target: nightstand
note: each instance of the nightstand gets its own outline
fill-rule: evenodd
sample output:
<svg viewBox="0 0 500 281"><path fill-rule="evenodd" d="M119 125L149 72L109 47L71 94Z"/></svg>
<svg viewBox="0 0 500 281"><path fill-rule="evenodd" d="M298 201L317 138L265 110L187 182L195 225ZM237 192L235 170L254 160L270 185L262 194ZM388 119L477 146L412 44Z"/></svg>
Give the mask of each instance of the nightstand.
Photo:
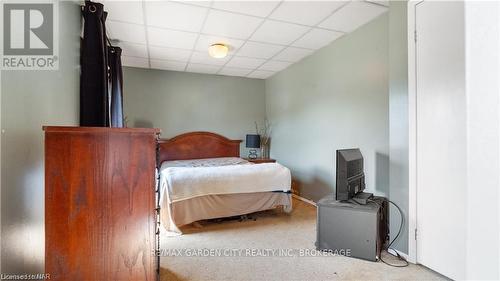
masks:
<svg viewBox="0 0 500 281"><path fill-rule="evenodd" d="M259 158L255 159L243 158L248 161L256 164L265 163L275 163L276 161L275 159L267 158Z"/></svg>

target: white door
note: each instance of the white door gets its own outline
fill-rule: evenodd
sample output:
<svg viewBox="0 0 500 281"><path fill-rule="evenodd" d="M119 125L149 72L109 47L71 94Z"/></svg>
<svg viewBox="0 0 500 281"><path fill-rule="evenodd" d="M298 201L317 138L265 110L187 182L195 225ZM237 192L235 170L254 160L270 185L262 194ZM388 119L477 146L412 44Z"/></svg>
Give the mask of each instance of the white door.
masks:
<svg viewBox="0 0 500 281"><path fill-rule="evenodd" d="M465 249L466 199L466 118L464 28L464 3L459 1L447 2L424 1L418 4L415 9L416 41L416 118L417 202L417 262L422 264L453 279L465 279Z"/></svg>

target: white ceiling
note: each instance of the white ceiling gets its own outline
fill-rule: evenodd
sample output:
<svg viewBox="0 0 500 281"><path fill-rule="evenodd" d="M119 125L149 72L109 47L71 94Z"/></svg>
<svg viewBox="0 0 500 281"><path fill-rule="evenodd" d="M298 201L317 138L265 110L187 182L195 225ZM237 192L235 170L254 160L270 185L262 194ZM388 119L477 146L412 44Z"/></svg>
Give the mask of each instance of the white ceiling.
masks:
<svg viewBox="0 0 500 281"><path fill-rule="evenodd" d="M365 24L386 11L387 2L383 1L193 1L121 1L103 0L105 8L108 12L107 25L107 32L110 38L119 40L118 44L123 50L122 62L124 66L237 76L265 79L310 55L333 41ZM230 49L228 57L216 60L208 55L208 47L215 43L223 43L228 45Z"/></svg>

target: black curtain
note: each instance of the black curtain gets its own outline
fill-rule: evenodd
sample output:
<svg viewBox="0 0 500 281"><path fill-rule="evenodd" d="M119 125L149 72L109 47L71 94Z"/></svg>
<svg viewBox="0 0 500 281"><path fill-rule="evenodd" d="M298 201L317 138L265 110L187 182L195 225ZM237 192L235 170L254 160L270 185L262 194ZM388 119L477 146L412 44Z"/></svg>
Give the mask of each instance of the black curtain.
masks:
<svg viewBox="0 0 500 281"><path fill-rule="evenodd" d="M80 126L91 126L104 127L109 125L109 112L107 72L107 49L105 25L106 13L103 11L103 4L86 1L82 13L84 20L84 27L80 58L81 62L80 93Z"/></svg>
<svg viewBox="0 0 500 281"><path fill-rule="evenodd" d="M111 104L110 109L111 123L111 127L123 127L123 98L122 94L123 82L122 66L121 61L121 48L110 46L108 53L109 62L110 78L110 90Z"/></svg>
<svg viewBox="0 0 500 281"><path fill-rule="evenodd" d="M80 60L81 60L80 95L80 126L111 127L123 127L122 77L121 56L121 49L117 47L112 47L106 35L106 30L105 23L107 14L102 4L89 1L85 1L85 5L82 10L82 14L84 21L84 26Z"/></svg>

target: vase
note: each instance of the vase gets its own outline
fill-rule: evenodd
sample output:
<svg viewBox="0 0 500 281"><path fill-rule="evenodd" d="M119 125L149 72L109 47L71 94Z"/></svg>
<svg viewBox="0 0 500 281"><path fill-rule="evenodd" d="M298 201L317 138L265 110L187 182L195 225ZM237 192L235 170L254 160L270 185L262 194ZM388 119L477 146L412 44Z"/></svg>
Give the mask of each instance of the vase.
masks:
<svg viewBox="0 0 500 281"><path fill-rule="evenodd" d="M261 158L268 158L268 156L267 145L261 145L261 152L260 154Z"/></svg>

